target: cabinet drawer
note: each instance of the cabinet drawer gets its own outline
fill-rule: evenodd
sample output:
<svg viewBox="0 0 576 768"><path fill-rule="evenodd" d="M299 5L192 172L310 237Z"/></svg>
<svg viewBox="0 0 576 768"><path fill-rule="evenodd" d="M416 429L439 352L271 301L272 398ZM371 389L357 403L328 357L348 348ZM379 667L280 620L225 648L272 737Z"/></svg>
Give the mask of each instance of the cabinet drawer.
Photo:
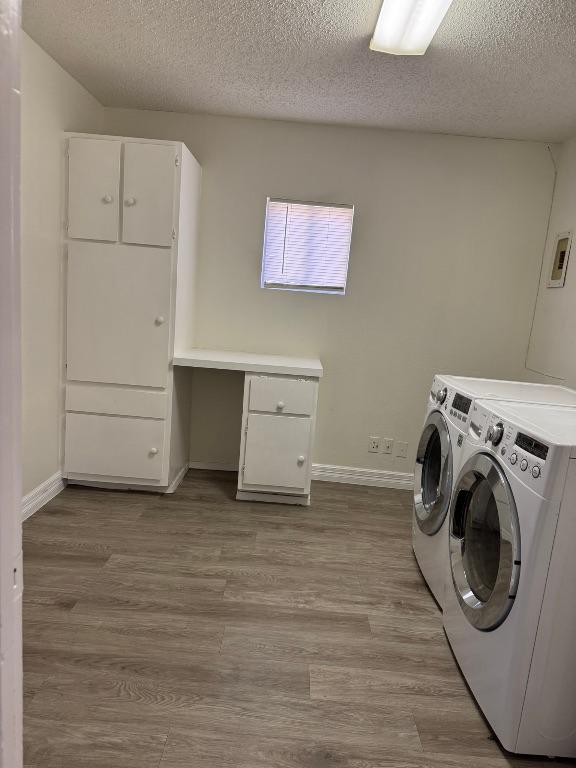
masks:
<svg viewBox="0 0 576 768"><path fill-rule="evenodd" d="M127 416L135 416L156 419L165 419L167 411L167 396L166 392L140 390L110 386L102 386L80 383L69 383L66 388L66 411Z"/></svg>
<svg viewBox="0 0 576 768"><path fill-rule="evenodd" d="M312 415L314 408L316 389L316 382L284 377L253 376L250 382L249 407L250 411L260 411L279 414Z"/></svg>
<svg viewBox="0 0 576 768"><path fill-rule="evenodd" d="M74 413L68 413L66 417L65 472L70 473L159 480L162 476L164 445L165 421L159 420Z"/></svg>
<svg viewBox="0 0 576 768"><path fill-rule="evenodd" d="M310 482L310 464L309 455L311 436L311 420L306 418L292 417L279 418L275 416L257 413L248 415L242 482L244 486L258 486L277 490L288 489L302 493L308 491Z"/></svg>

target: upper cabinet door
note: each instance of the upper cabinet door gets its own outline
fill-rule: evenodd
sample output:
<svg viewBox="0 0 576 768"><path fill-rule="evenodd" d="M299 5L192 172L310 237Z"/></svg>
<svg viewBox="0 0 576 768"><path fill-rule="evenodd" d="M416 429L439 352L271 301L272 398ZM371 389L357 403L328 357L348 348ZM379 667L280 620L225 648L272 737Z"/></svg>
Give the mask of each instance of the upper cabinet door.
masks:
<svg viewBox="0 0 576 768"><path fill-rule="evenodd" d="M121 142L117 141L79 138L70 138L69 143L68 228L68 236L72 238L117 242L119 235L119 202Z"/></svg>
<svg viewBox="0 0 576 768"><path fill-rule="evenodd" d="M171 246L173 242L175 174L176 168L176 147L158 144L129 142L124 144L124 180L122 240L127 243L163 246Z"/></svg>

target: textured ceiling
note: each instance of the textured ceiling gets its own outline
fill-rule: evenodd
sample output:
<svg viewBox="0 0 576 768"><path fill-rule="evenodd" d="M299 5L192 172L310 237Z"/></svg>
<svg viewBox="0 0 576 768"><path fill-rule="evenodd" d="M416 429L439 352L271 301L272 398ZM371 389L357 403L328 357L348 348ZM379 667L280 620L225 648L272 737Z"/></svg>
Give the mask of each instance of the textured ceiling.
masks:
<svg viewBox="0 0 576 768"><path fill-rule="evenodd" d="M185 112L200 112L476 135L559 141L576 133L576 0L455 0L425 57L396 57L369 51L368 44L379 10L380 0L23 0L24 29L105 105Z"/></svg>

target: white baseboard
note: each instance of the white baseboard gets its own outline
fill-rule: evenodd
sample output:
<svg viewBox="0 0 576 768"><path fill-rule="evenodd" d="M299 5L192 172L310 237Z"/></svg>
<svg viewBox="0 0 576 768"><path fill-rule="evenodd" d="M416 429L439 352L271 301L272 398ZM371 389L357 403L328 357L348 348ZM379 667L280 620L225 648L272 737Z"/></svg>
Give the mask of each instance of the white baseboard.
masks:
<svg viewBox="0 0 576 768"><path fill-rule="evenodd" d="M191 461L188 465L190 469L209 470L219 471L238 472L239 467L237 463L235 464L219 462L207 462Z"/></svg>
<svg viewBox="0 0 576 768"><path fill-rule="evenodd" d="M65 488L65 483L62 477L62 472L59 471L39 485L29 493L22 498L22 515L23 521L27 519L61 492Z"/></svg>
<svg viewBox="0 0 576 768"><path fill-rule="evenodd" d="M170 494L174 493L183 480L189 468L188 464L185 464L182 468L177 474L167 488L165 492L166 494Z"/></svg>
<svg viewBox="0 0 576 768"><path fill-rule="evenodd" d="M413 473L350 467L334 465L312 464L312 480L382 487L407 490L413 490Z"/></svg>

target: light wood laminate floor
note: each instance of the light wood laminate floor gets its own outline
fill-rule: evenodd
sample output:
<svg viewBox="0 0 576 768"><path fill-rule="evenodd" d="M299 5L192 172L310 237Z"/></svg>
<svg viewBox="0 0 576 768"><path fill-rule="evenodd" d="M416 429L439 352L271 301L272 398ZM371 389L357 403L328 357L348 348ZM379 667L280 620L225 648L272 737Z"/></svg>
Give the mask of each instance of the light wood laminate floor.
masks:
<svg viewBox="0 0 576 768"><path fill-rule="evenodd" d="M68 488L25 524L25 751L27 768L441 768L495 768L555 765L549 761L520 761L504 755L477 710L458 671L443 634L440 615L418 571L411 550L411 494L402 491L315 483L309 508L235 502L235 475L191 471L174 496Z"/></svg>

